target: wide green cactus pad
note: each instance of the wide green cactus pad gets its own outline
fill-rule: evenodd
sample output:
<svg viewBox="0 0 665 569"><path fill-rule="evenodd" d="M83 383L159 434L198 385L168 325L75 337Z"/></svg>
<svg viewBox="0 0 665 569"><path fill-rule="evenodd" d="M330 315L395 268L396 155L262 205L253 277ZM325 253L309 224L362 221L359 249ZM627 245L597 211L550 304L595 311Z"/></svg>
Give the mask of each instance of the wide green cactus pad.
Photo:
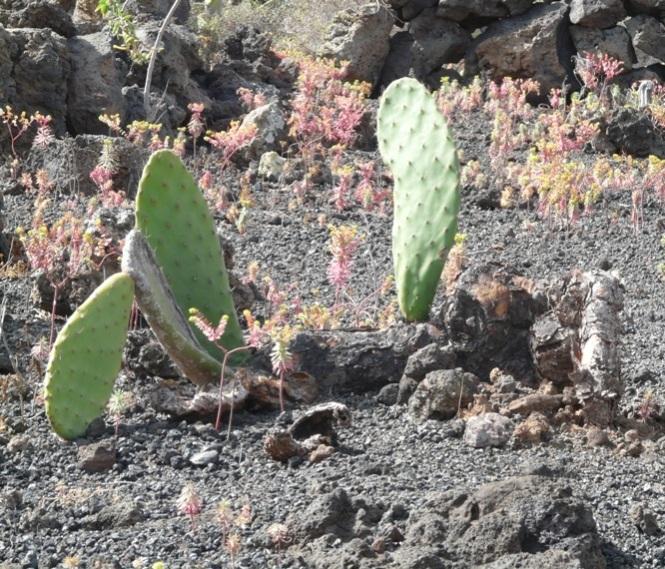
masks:
<svg viewBox="0 0 665 569"><path fill-rule="evenodd" d="M71 316L59 334L51 352L45 379L45 401L46 413L54 431L62 438L71 440L84 434L89 424L96 418L102 415L112 392L115 381L121 367L123 348L126 337L134 290L132 278L119 272L103 282Z"/></svg>
<svg viewBox="0 0 665 569"><path fill-rule="evenodd" d="M445 120L437 108L434 98L424 86L414 79L404 78L392 83L382 95L378 116L377 136L382 157L392 171L394 184L393 258L396 284L400 308L407 320L424 320L428 317L448 252L454 244L460 200L459 189L459 162L454 142Z"/></svg>
<svg viewBox="0 0 665 569"><path fill-rule="evenodd" d="M136 225L150 245L182 312L187 315L190 308L198 308L211 322L218 322L222 315L228 315L229 319L226 331L220 343L229 350L243 345L243 338L234 305L220 244L216 234L214 222L205 200L194 179L177 156L172 151L162 150L153 154L144 170L136 200ZM194 330L201 345L212 355L219 360L224 354L198 330Z"/></svg>
<svg viewBox="0 0 665 569"><path fill-rule="evenodd" d="M186 318L178 306L149 245L139 230L132 230L125 239L122 261L122 270L133 278L135 285L137 302L149 325L176 365L189 380L198 385L205 385L218 379L221 371L221 364L200 346Z"/></svg>

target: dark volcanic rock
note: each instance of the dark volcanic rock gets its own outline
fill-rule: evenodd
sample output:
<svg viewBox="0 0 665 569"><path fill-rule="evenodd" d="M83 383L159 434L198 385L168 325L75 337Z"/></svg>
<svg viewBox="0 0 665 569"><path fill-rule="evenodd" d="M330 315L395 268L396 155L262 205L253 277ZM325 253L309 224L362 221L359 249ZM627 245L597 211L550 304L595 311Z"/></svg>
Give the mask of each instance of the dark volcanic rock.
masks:
<svg viewBox="0 0 665 569"><path fill-rule="evenodd" d="M451 344L457 355L457 364L483 379L487 379L491 370L497 367L522 380L531 380L533 372L528 340L530 327L541 308L528 291L529 282L513 271L490 264L470 268L459 277L455 290L446 299L441 311L441 318Z"/></svg>
<svg viewBox="0 0 665 569"><path fill-rule="evenodd" d="M409 23L409 31L414 41L411 47L414 71L417 77L426 77L431 73L437 70L445 63L454 63L460 60L471 42L471 35L458 24L454 22L436 16L434 9L425 11Z"/></svg>
<svg viewBox="0 0 665 569"><path fill-rule="evenodd" d="M439 0L437 10L437 14L442 17L457 21L462 21L470 17L483 18L504 18L520 14L528 10L533 4L535 0Z"/></svg>
<svg viewBox="0 0 665 569"><path fill-rule="evenodd" d="M428 419L448 420L455 416L460 408L464 409L473 400L473 396L477 391L480 382L476 376L470 373L465 373L462 369L431 371L418 385L409 402L409 414L417 422L422 422Z"/></svg>
<svg viewBox="0 0 665 569"><path fill-rule="evenodd" d="M616 110L610 118L606 133L610 140L621 152L638 157L647 157L653 154L661 158L665 157L665 139L660 129L657 128L649 117L643 113L634 109L625 108Z"/></svg>
<svg viewBox="0 0 665 569"><path fill-rule="evenodd" d="M65 132L67 105L67 88L70 69L70 61L65 39L48 29L19 29L10 31L8 35L0 31L0 52L8 53L14 69L8 75L0 79L0 97L5 92L8 102L18 109L31 113L36 111L51 115L55 131L60 134ZM0 56L0 67L2 67L3 56Z"/></svg>
<svg viewBox="0 0 665 569"><path fill-rule="evenodd" d="M423 509L411 513L404 544L396 557L400 559L410 555L433 557L456 560L462 566L494 567L522 567L521 561L530 560L528 567L544 567L604 569L605 565L595 522L588 506L573 495L570 487L562 482L544 476L524 476L487 484L471 492L453 491L431 496ZM427 568L433 565L419 565Z"/></svg>
<svg viewBox="0 0 665 569"><path fill-rule="evenodd" d="M599 28L605 28L613 26L625 16L626 12L622 0L572 0L571 5L570 19L573 24L578 24L584 26Z"/></svg>
<svg viewBox="0 0 665 569"><path fill-rule="evenodd" d="M467 55L467 63L470 72L476 69L487 71L493 79L500 79L506 76L517 78L530 78L539 81L544 94L552 88L560 88L565 77L570 74L570 63L574 50L566 28L568 5L562 2L553 2L535 6L522 15L499 21L490 25L474 42Z"/></svg>
<svg viewBox="0 0 665 569"><path fill-rule="evenodd" d="M3 3L0 3L0 24L4 25L9 28L30 28L39 29L46 28L50 29L59 35L68 38L75 35L76 29L69 14L60 6L56 3L46 0L37 0L31 2L21 9L5 9Z"/></svg>
<svg viewBox="0 0 665 569"><path fill-rule="evenodd" d="M173 4L173 0L127 0L125 7L131 13L135 13L142 17L157 20L161 22L167 14ZM179 24L186 24L190 15L191 9L191 5L190 0L181 0L181 1L174 15L174 21Z"/></svg>
<svg viewBox="0 0 665 569"><path fill-rule="evenodd" d="M523 567L537 569L606 569L595 522L589 507L572 493L570 486L551 477L540 475L527 475L489 483L472 490L459 489L426 495L424 504L410 510L405 532L386 529L384 535L396 535L400 544L392 553L393 566L402 569L460 569L470 567L504 569ZM385 507L380 504L368 504L364 499L352 499L345 490L339 488L315 499L302 514L290 517L288 522L308 568L323 569L345 566L373 569L386 566L380 548L370 547L365 535L374 533L373 526L384 521ZM339 565L340 559L352 564Z"/></svg>
<svg viewBox="0 0 665 569"><path fill-rule="evenodd" d="M624 27L618 26L602 30L581 26L574 25L569 28L573 43L576 49L580 54L585 52L606 54L623 62L623 69L627 71L631 70L636 60L634 51L631 42L630 36Z"/></svg>
<svg viewBox="0 0 665 569"><path fill-rule="evenodd" d="M116 449L112 442L102 441L98 443L82 446L78 450L79 467L83 470L90 473L102 472L110 470L116 462Z"/></svg>
<svg viewBox="0 0 665 569"><path fill-rule="evenodd" d="M653 17L645 15L639 15L625 20L624 24L631 37L637 60L642 65L648 65L660 61L665 61L665 45L662 38L665 37L665 25L660 21Z"/></svg>
<svg viewBox="0 0 665 569"><path fill-rule="evenodd" d="M422 346L433 341L426 325L395 327L385 331L368 332L362 331L301 332L292 343L291 350L298 360L300 369L310 374L319 381L323 389L333 387L344 391L363 392L379 389L388 383L396 381L402 375L408 356Z"/></svg>
<svg viewBox="0 0 665 569"><path fill-rule="evenodd" d="M320 52L322 56L335 58L339 60L348 62L348 78L368 82L373 85L377 83L386 57L389 51L389 39L394 19L393 14L379 3L347 9L338 13L331 24L325 42Z"/></svg>
<svg viewBox="0 0 665 569"><path fill-rule="evenodd" d="M451 347L447 346L443 346L439 343L433 343L420 349L409 356L404 372L405 375L420 382L431 371L455 368L456 356Z"/></svg>
<svg viewBox="0 0 665 569"><path fill-rule="evenodd" d="M122 91L124 77L116 64L116 53L113 48L113 40L103 32L99 32L85 36L79 36L68 41L71 64L71 71L68 87L68 126L71 134L107 134L108 126L99 121L99 114L119 114L121 124L125 124L125 101Z"/></svg>

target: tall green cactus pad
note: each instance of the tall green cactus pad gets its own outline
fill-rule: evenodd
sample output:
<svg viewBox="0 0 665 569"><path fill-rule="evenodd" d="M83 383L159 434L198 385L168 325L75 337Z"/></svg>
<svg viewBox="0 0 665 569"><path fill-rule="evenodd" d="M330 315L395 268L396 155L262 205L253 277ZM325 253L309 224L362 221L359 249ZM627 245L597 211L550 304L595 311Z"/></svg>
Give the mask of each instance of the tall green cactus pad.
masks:
<svg viewBox="0 0 665 569"><path fill-rule="evenodd" d="M392 171L394 184L393 261L400 309L407 320L425 320L428 316L446 259L457 231L457 217L460 205L459 184L460 168L455 145L445 120L437 108L434 98L424 86L414 79L404 78L392 83L382 95L378 116L377 136L382 157Z"/></svg>
<svg viewBox="0 0 665 569"><path fill-rule="evenodd" d="M122 259L122 270L133 278L137 301L143 315L159 340L185 377L194 383L202 386L219 379L221 368L220 362L203 349L198 342L186 318L178 306L172 293L148 243L139 230L133 230L126 236Z"/></svg>
<svg viewBox="0 0 665 569"><path fill-rule="evenodd" d="M119 273L104 281L71 316L59 334L51 352L45 379L45 403L47 416L55 432L64 439L73 439L84 434L87 427L94 419L102 415L111 395L116 378L121 368L123 348L127 334L129 318L133 299L134 287L132 279L127 274Z"/></svg>
<svg viewBox="0 0 665 569"><path fill-rule="evenodd" d="M162 150L153 154L144 170L136 200L136 225L150 245L182 312L187 315L190 308L197 308L211 321L216 323L225 314L229 316L227 328L221 342L226 349L233 349L244 344L230 288L229 281L213 219L205 200L195 181L180 159L172 151ZM201 344L210 354L219 359L223 357L222 352L195 329L196 336Z"/></svg>

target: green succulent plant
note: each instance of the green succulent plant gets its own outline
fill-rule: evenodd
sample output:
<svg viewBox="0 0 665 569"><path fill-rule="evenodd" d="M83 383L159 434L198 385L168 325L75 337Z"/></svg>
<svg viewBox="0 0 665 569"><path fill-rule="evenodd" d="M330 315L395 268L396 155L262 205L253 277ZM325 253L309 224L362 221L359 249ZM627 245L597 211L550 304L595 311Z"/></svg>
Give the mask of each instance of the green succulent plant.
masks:
<svg viewBox="0 0 665 569"><path fill-rule="evenodd" d="M68 320L58 336L51 353L45 380L46 412L54 431L64 439L74 439L84 434L90 422L101 415L108 404L122 360L123 347L127 336L129 317L134 297L158 339L184 375L199 386L218 379L224 353L191 325L185 316L191 308L196 308L214 321L227 316L227 328L218 344L229 351L244 345L219 241L211 214L195 181L177 156L170 151L162 150L153 154L144 170L136 202L136 229L127 236L122 262L123 270L102 283ZM231 363L242 363L244 354L239 354Z"/></svg>
<svg viewBox="0 0 665 569"><path fill-rule="evenodd" d="M424 321L428 316L448 253L454 244L460 201L460 167L455 145L443 115L438 110L434 98L422 84L412 78L403 78L392 83L382 95L378 115L377 133L381 155L391 170L394 178L394 217L392 235L393 263L400 310L408 321Z"/></svg>

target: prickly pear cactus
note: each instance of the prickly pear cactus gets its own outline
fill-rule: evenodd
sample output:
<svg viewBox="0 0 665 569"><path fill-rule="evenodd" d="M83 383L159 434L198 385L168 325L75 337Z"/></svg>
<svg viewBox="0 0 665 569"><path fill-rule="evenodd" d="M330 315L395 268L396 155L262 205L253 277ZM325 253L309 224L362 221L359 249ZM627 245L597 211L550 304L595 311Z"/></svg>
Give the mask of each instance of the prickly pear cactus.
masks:
<svg viewBox="0 0 665 569"><path fill-rule="evenodd" d="M182 312L187 315L189 308L197 308L212 321L217 322L224 313L229 316L227 328L221 342L225 348L232 349L243 345L243 339L235 308L219 241L215 231L214 222L205 200L194 179L177 156L172 151L162 150L153 154L144 170L136 200L136 225L150 245ZM199 342L210 354L219 359L223 357L222 352L204 337L198 330L194 330Z"/></svg>
<svg viewBox="0 0 665 569"><path fill-rule="evenodd" d="M221 364L200 346L186 318L178 306L167 282L144 236L137 230L132 230L125 239L122 260L122 270L133 278L135 285L137 302L144 316L155 334L183 375L197 385L205 385L220 378Z"/></svg>
<svg viewBox="0 0 665 569"><path fill-rule="evenodd" d="M119 273L104 281L74 313L60 332L51 352L45 379L45 399L46 413L54 431L64 439L74 439L84 434L87 427L94 419L102 415L112 392L117 375L121 368L123 348L126 337L134 290L132 279L127 274Z"/></svg>
<svg viewBox="0 0 665 569"><path fill-rule="evenodd" d="M404 78L392 83L382 95L378 116L377 136L382 157L392 171L394 184L393 261L400 309L408 321L427 319L449 249L454 245L460 201L459 190L460 169L456 149L447 125L432 96L424 86L414 79Z"/></svg>

